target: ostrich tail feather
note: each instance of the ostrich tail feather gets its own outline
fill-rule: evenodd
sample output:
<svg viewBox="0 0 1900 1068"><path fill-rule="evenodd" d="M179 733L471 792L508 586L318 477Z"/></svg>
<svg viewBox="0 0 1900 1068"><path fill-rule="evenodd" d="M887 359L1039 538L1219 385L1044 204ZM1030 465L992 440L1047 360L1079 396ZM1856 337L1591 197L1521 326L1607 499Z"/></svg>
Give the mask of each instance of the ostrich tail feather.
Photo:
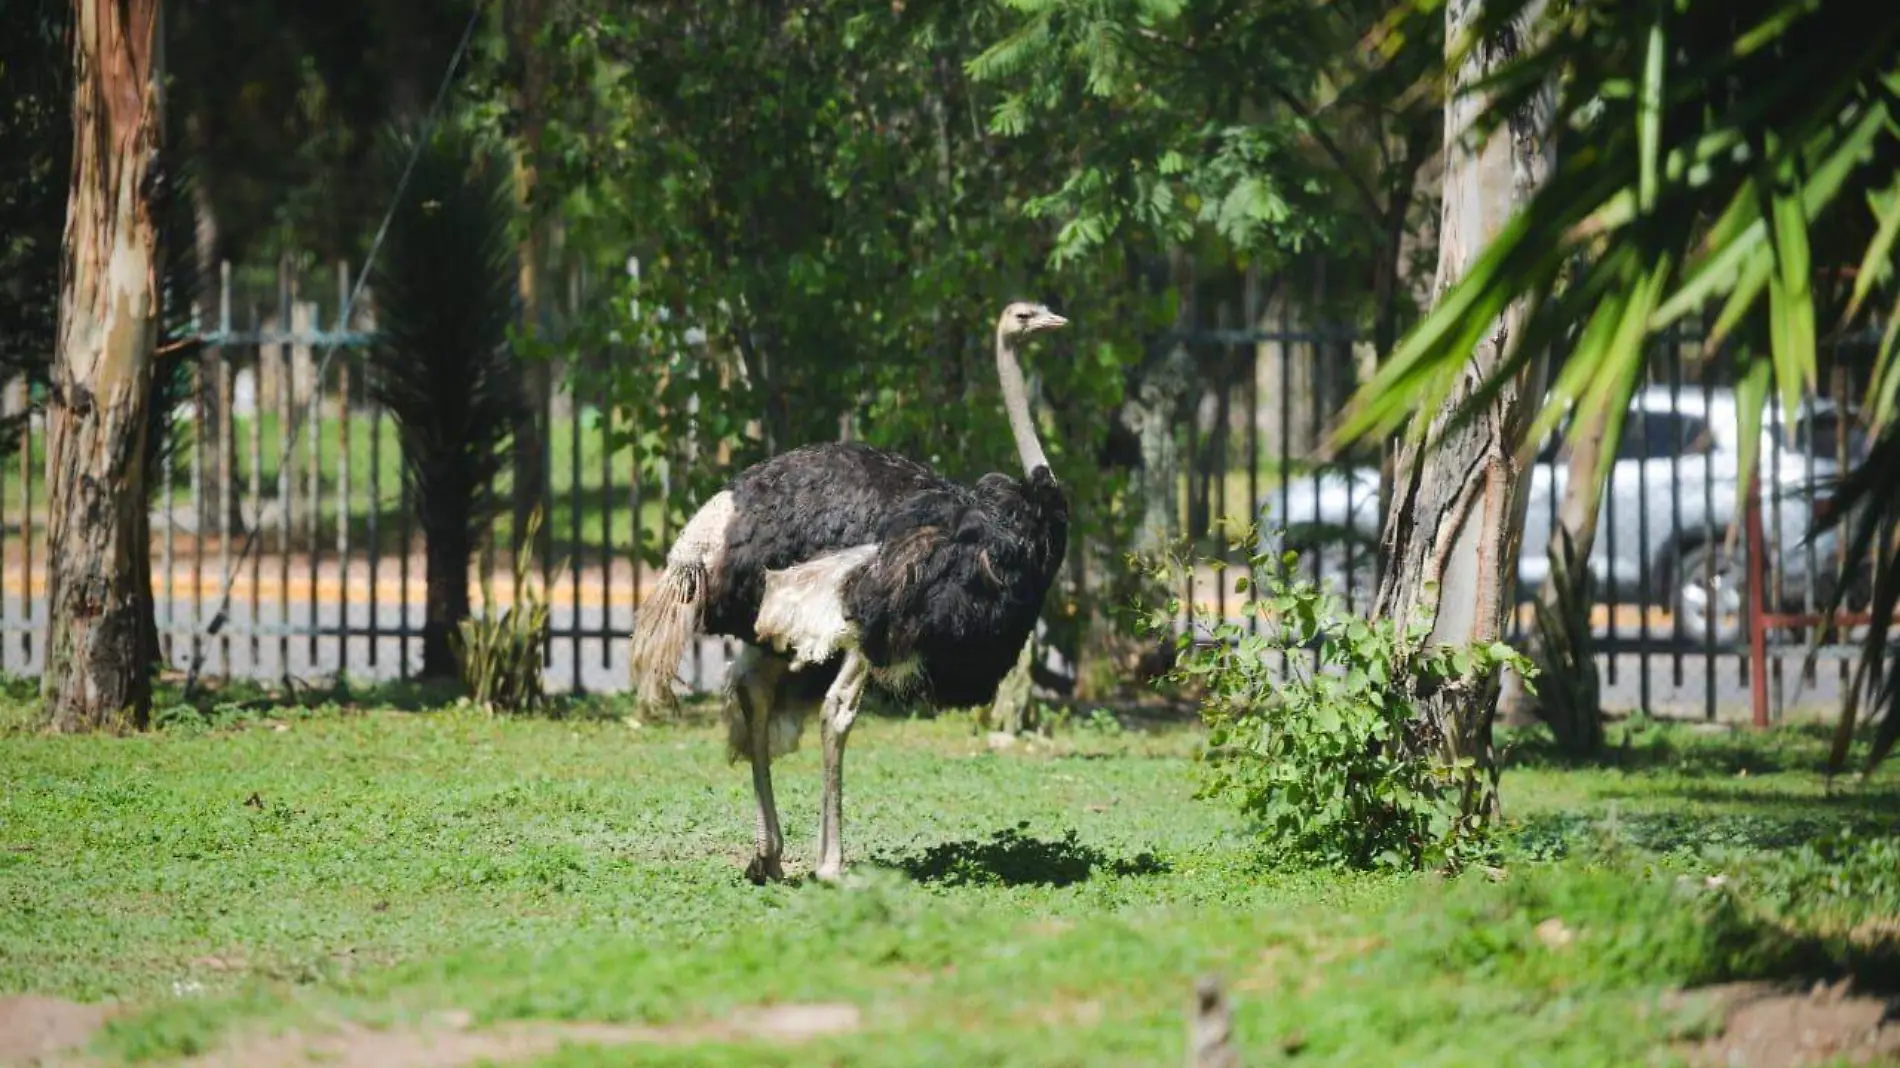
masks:
<svg viewBox="0 0 1900 1068"><path fill-rule="evenodd" d="M670 708L677 705L673 685L687 647L703 630L710 593L710 581L723 567L726 531L733 519L734 503L730 492L720 492L706 502L688 522L669 551L667 565L654 592L639 610L631 643L630 670L638 701L651 707Z"/></svg>
<svg viewBox="0 0 1900 1068"><path fill-rule="evenodd" d="M674 707L677 702L673 684L688 646L700 631L706 600L708 572L701 562L670 562L651 596L640 609L632 637L631 658L632 683L640 701L651 706Z"/></svg>

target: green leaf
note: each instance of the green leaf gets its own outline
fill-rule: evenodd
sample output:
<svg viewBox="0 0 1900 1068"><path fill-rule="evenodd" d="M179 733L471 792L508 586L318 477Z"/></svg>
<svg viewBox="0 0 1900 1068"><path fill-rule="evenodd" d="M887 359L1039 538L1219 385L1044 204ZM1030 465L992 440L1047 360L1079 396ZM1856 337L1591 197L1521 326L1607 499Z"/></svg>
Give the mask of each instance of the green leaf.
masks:
<svg viewBox="0 0 1900 1068"><path fill-rule="evenodd" d="M1888 264L1896 236L1900 234L1900 177L1883 192L1869 192L1868 203L1878 223L1876 233L1868 243L1857 271L1851 296L1842 317L1844 324L1853 320L1882 270Z"/></svg>
<svg viewBox="0 0 1900 1068"><path fill-rule="evenodd" d="M1639 148L1639 177L1638 207L1645 216L1654 212L1661 181L1658 164L1660 155L1665 48L1662 18L1663 6L1658 2L1656 15L1650 26L1639 107L1637 113L1637 129Z"/></svg>
<svg viewBox="0 0 1900 1068"><path fill-rule="evenodd" d="M1762 417L1768 394L1772 369L1770 361L1745 354L1744 375L1735 387L1739 441L1739 460L1738 481L1745 488L1753 476L1760 445Z"/></svg>
<svg viewBox="0 0 1900 1068"><path fill-rule="evenodd" d="M1788 184L1779 184L1768 194L1772 241L1776 269L1769 279L1769 309L1771 350L1785 415L1790 422L1796 417L1801 387L1814 388L1818 377L1815 318L1811 281L1812 271L1805 213L1802 208L1797 181L1791 173Z"/></svg>

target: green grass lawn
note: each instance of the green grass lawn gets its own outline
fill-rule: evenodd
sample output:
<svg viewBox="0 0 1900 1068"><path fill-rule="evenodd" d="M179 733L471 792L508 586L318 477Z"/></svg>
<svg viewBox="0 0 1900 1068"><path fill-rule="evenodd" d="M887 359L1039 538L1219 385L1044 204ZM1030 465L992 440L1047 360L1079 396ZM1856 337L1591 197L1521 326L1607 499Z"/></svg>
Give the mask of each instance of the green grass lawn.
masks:
<svg viewBox="0 0 1900 1068"><path fill-rule="evenodd" d="M1522 744L1504 781L1512 831L1503 866L1454 878L1264 870L1235 815L1193 797L1195 729L1064 726L1048 740L994 751L967 718L861 721L846 770L850 884L753 887L740 877L750 838L750 785L707 726L629 725L613 707L589 706L562 719L496 720L472 712L337 708L172 717L177 726L128 739L0 735L0 995L29 992L126 1006L93 1043L98 1059L165 1061L282 1027L317 1035L351 1023L400 1031L445 1010L469 1014L478 1030L526 1020L690 1026L774 1003L847 1003L860 1011L855 1031L798 1044L727 1035L639 1048L640 1064L1178 1065L1192 981L1210 971L1225 979L1245 1064L1651 1064L1708 1026L1707 1014L1664 1001L1672 989L1742 977L1900 974L1900 774L1829 786L1818 772L1825 743L1815 732L1703 735L1683 728L1640 728L1613 762L1571 769ZM815 736L777 774L794 876L810 864L817 797ZM577 1043L538 1049L526 1063L573 1066L627 1063L627 1049Z"/></svg>

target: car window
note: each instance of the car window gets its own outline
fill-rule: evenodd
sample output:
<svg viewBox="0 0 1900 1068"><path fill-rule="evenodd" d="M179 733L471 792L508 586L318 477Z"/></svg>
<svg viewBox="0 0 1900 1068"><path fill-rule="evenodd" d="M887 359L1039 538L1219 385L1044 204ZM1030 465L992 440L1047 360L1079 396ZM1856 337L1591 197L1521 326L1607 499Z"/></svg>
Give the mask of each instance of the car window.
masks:
<svg viewBox="0 0 1900 1068"><path fill-rule="evenodd" d="M1844 419L1839 412L1822 412L1799 420L1791 427L1783 426L1773 427L1775 439L1782 448L1813 455L1818 458L1832 459L1840 455L1843 433L1846 437L1846 451L1850 457L1858 457L1865 448L1865 434L1852 418Z"/></svg>
<svg viewBox="0 0 1900 1068"><path fill-rule="evenodd" d="M1708 452L1712 446L1712 436L1707 422L1700 418L1680 413L1645 411L1639 408L1629 413L1617 451L1617 460L1665 459L1677 455L1696 455Z"/></svg>

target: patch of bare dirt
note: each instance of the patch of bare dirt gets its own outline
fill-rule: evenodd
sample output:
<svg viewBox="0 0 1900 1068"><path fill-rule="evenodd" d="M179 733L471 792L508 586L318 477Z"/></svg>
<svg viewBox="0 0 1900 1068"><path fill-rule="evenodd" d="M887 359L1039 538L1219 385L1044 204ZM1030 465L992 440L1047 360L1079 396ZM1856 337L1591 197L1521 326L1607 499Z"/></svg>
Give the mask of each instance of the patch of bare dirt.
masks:
<svg viewBox="0 0 1900 1068"><path fill-rule="evenodd" d="M0 997L0 1064L8 1067L47 1064L57 1055L82 1047L106 1021L112 1012L111 1006L85 1004L64 999L34 995Z"/></svg>
<svg viewBox="0 0 1900 1068"><path fill-rule="evenodd" d="M1846 982L1831 986L1819 984L1808 990L1766 983L1735 983L1684 992L1678 1000L1683 1005L1700 1004L1719 1014L1723 1022L1720 1032L1685 1049L1691 1064L1704 1068L1793 1068L1845 1060L1848 1064L1887 1063L1900 1058L1900 1003L1884 998L1852 994Z"/></svg>
<svg viewBox="0 0 1900 1068"><path fill-rule="evenodd" d="M614 1046L770 1039L782 1042L798 1042L855 1031L862 1023L858 1008L840 1003L780 1006L738 1013L727 1019L687 1025L651 1026L542 1021L514 1023L474 1030L466 1013L445 1014L417 1028L381 1030L348 1023L322 1034L291 1033L245 1037L223 1049L185 1061L180 1068L301 1068L319 1064L329 1068L456 1068L477 1063L501 1063L545 1055L564 1045Z"/></svg>

